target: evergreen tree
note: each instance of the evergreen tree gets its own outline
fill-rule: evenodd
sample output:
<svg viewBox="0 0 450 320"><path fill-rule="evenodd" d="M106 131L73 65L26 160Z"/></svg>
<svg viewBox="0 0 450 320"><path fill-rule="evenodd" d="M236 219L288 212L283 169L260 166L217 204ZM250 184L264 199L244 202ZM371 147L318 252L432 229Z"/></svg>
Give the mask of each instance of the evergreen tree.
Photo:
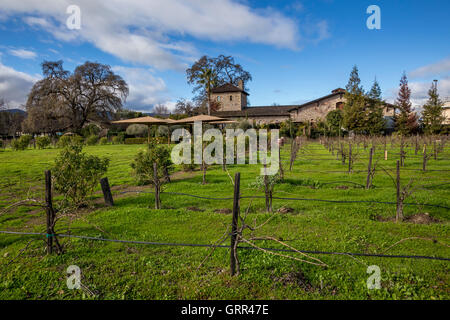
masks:
<svg viewBox="0 0 450 320"><path fill-rule="evenodd" d="M427 102L423 107L423 111L422 114L424 127L426 133L433 134L437 133L441 130L444 119L443 112L443 102L439 99L439 95L437 89L437 81L435 81L428 92L429 98Z"/></svg>
<svg viewBox="0 0 450 320"><path fill-rule="evenodd" d="M366 127L366 122L367 122L365 110L365 103L364 90L360 84L361 80L360 80L357 66L355 65L350 75L350 78L346 87L346 91L345 98L346 101L343 110L344 111L343 118L343 123L345 128L350 131L354 131L356 133L365 133L367 128Z"/></svg>
<svg viewBox="0 0 450 320"><path fill-rule="evenodd" d="M365 126L368 133L373 134L380 134L384 130L385 126L385 122L383 114L383 107L384 103L381 96L381 89L376 79L375 79L372 87L367 96L367 104L366 113L367 121Z"/></svg>
<svg viewBox="0 0 450 320"><path fill-rule="evenodd" d="M400 134L404 135L408 135L413 133L417 131L418 125L418 119L416 113L412 111L411 107L412 105L410 99L411 95L411 91L409 88L406 73L404 73L400 81L400 86L397 99L396 104L400 112L398 115L395 115L395 125L396 129Z"/></svg>

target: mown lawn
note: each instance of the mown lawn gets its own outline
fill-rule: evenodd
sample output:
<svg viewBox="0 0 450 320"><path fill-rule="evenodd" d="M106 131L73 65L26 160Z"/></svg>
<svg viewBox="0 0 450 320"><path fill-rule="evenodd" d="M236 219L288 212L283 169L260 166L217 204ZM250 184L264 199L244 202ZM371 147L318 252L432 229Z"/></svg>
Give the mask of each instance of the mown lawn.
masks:
<svg viewBox="0 0 450 320"><path fill-rule="evenodd" d="M307 299L449 299L449 261L395 258L355 257L344 255L312 255L326 263L329 267L320 267L254 250L238 250L242 273L236 277L229 276L229 249L217 248L209 259L198 269L210 249L205 248L138 245L63 238L66 254L46 256L42 237L0 234L0 299ZM450 210L436 207L405 206L406 217L425 212L439 221L430 224L396 223L389 219L395 216L395 204L335 203L310 201L274 200L274 210L288 206L294 212L284 214L278 213L263 227L254 232L253 236L273 236L298 249L308 250L450 257L448 225ZM111 158L108 176L115 198L115 208L105 208L98 192L94 196L92 208L80 211L76 217L65 218L58 223L56 232L115 239L196 244L214 244L228 230L232 216L214 210L232 208L232 200L207 200L171 194L162 194L162 210L154 210L153 194L128 191L152 191L152 187L137 187L131 172L130 163L137 152L145 147L138 145L107 145L84 148L88 153ZM311 143L301 150L291 173L285 163L285 183L276 186L275 195L279 197L336 200L367 200L395 202L396 197L394 183L381 167L394 174L397 147L389 148L389 161L384 161L384 152L380 147L375 156L377 166L372 189L366 190L359 185L365 185L368 151L360 146L353 174L344 173L348 167L318 143ZM12 151L0 151L0 209L27 197L42 198L44 170L50 169L59 149ZM437 160L429 160L428 172L414 171L422 168L421 152L416 156L409 150L401 180L406 183L413 179L416 186L420 186L406 202L425 203L450 207L450 166L450 151L447 147ZM209 197L232 197L233 187L229 176L219 165L208 168L207 185L201 185L201 172L187 173L175 172L172 183L165 185L164 191L185 193ZM0 230L45 232L45 213L39 209L22 207L0 215ZM242 196L263 195L262 191L249 187L259 173L260 165L227 166L231 176L240 171ZM254 226L262 223L273 215L264 212L264 199L241 199L241 211L248 211L247 223ZM69 290L66 285L67 269L71 264L81 267L83 283L95 296L80 290ZM370 264L381 267L382 290L367 290L367 268ZM257 241L259 246L280 248L279 244L268 241ZM282 157L288 160L290 145L283 149ZM394 243L413 237L391 248Z"/></svg>

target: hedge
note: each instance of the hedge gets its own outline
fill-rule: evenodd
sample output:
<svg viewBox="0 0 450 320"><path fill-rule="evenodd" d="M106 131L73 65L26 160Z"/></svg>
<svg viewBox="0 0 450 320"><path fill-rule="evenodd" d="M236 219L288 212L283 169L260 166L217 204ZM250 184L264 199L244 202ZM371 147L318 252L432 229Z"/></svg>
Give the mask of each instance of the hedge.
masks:
<svg viewBox="0 0 450 320"><path fill-rule="evenodd" d="M148 138L126 138L124 142L126 144L147 144L148 142ZM149 139L153 142L156 142L157 144L161 144L166 142L166 139L164 138L159 137L155 138L151 138Z"/></svg>

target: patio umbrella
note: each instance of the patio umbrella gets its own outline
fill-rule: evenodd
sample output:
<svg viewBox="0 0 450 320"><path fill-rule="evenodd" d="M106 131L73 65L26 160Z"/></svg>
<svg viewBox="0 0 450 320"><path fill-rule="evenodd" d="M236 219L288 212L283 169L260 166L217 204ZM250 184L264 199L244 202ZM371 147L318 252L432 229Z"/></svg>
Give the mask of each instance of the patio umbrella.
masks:
<svg viewBox="0 0 450 320"><path fill-rule="evenodd" d="M197 115L199 116L195 116L179 120L175 121L174 124L191 124L195 122L200 122L208 123L220 121L228 121L227 119L213 116L205 115Z"/></svg>

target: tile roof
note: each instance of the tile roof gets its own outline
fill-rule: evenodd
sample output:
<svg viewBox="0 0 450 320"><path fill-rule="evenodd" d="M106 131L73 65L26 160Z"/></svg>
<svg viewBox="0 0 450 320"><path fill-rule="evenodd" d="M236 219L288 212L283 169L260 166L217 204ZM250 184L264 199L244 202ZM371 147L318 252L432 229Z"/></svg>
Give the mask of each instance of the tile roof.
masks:
<svg viewBox="0 0 450 320"><path fill-rule="evenodd" d="M214 93L219 93L236 92L242 92L247 95L249 95L247 92L236 86L230 83L228 83L223 85L212 89L211 92Z"/></svg>

